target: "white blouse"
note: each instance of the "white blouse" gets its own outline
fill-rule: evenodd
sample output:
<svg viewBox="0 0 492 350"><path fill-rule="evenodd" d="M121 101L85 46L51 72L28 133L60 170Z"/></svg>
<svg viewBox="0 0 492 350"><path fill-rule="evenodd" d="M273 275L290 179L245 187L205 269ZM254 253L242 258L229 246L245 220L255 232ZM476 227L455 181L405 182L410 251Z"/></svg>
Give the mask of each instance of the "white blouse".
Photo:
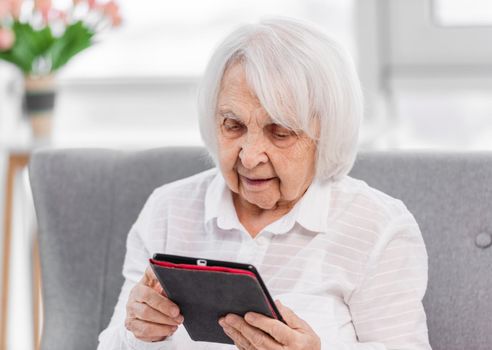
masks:
<svg viewBox="0 0 492 350"><path fill-rule="evenodd" d="M430 349L425 314L422 303L427 283L427 254L418 225L402 202L370 187L364 182L347 176L338 181L327 183L313 182L302 198L288 214L264 228L254 239L250 236L237 218L231 195L220 172L213 168L191 177L157 188L149 198L128 235L126 256L123 268L125 280L110 324L99 336L99 349L177 349L181 350L224 349L235 349L235 346L192 341L182 325L174 334L163 342L149 343L138 340L124 327L125 309L130 291L140 279L148 265L148 259L157 252L247 263L256 266L274 299L278 299L311 325L321 339L323 350Z"/></svg>

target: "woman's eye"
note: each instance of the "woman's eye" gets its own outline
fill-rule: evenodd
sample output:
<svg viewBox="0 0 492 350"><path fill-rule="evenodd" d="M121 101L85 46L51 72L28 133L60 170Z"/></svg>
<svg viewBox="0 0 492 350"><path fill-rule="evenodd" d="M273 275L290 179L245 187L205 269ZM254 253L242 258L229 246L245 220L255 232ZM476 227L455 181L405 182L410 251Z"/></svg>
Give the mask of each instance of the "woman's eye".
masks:
<svg viewBox="0 0 492 350"><path fill-rule="evenodd" d="M241 123L233 119L229 119L225 118L222 124L222 131L227 135L231 136L238 135L242 133L244 129L244 125Z"/></svg>
<svg viewBox="0 0 492 350"><path fill-rule="evenodd" d="M235 131L240 129L241 128L240 125L239 125L235 123L226 123L225 126L226 129L231 131Z"/></svg>
<svg viewBox="0 0 492 350"><path fill-rule="evenodd" d="M294 130L275 124L271 124L268 129L272 143L279 147L283 148L288 147L295 143L298 138L298 134Z"/></svg>
<svg viewBox="0 0 492 350"><path fill-rule="evenodd" d="M273 134L276 138L283 139L287 138L288 137L293 135L290 133L281 132L277 132Z"/></svg>
<svg viewBox="0 0 492 350"><path fill-rule="evenodd" d="M292 130L288 129L284 127L274 126L272 126L271 131L271 135L272 133L273 137L282 140L280 139L285 139L287 138L296 136L296 133Z"/></svg>

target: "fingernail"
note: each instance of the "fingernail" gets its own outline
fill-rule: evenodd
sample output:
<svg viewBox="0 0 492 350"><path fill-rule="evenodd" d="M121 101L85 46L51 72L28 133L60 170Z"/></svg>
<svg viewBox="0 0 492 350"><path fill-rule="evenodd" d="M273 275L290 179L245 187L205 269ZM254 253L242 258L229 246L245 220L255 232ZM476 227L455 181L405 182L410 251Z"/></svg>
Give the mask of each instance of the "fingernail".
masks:
<svg viewBox="0 0 492 350"><path fill-rule="evenodd" d="M248 321L253 322L256 318L256 316L252 313L248 313L245 315L245 319Z"/></svg>
<svg viewBox="0 0 492 350"><path fill-rule="evenodd" d="M171 316L176 317L179 315L179 309L176 307L172 307L170 311L171 312Z"/></svg>
<svg viewBox="0 0 492 350"><path fill-rule="evenodd" d="M220 318L218 322L220 326L221 325L223 328L225 325L225 321L223 317L221 318Z"/></svg>
<svg viewBox="0 0 492 350"><path fill-rule="evenodd" d="M177 322L181 324L184 320L184 317L181 315L179 315L176 319Z"/></svg>

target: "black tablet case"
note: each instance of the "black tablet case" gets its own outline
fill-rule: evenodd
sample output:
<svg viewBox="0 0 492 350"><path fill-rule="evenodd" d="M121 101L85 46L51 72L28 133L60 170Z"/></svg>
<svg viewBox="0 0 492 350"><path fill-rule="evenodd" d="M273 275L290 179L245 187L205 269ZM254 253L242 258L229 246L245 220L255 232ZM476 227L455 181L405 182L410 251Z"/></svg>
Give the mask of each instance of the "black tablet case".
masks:
<svg viewBox="0 0 492 350"><path fill-rule="evenodd" d="M191 339L199 341L233 344L232 340L223 332L222 328L218 323L219 318L231 313L243 316L251 311L263 314L269 317L276 318L265 294L258 280L253 276L228 272L208 271L204 269L196 270L159 266L159 261L151 260L151 265L157 277L168 297L180 307L181 313L184 317L184 325Z"/></svg>

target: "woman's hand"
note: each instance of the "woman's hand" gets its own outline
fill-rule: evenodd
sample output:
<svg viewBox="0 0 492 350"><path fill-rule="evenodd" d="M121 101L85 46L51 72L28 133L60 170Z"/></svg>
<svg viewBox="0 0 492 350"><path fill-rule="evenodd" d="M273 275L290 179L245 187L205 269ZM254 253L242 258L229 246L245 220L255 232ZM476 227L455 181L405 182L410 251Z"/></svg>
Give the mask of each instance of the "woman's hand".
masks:
<svg viewBox="0 0 492 350"><path fill-rule="evenodd" d="M174 333L179 325L183 322L183 318L177 305L167 298L154 273L150 266L146 270L144 275L137 285L131 291L126 307L127 313L125 321L126 328L133 333L135 337L141 340L150 342L163 340Z"/></svg>
<svg viewBox="0 0 492 350"><path fill-rule="evenodd" d="M305 321L301 319L290 309L276 301L276 304L287 325L277 320L252 312L246 314L244 318L234 314L230 314L219 320L219 324L223 327L224 331L234 342L237 347L242 350L320 350L321 346L319 337Z"/></svg>

